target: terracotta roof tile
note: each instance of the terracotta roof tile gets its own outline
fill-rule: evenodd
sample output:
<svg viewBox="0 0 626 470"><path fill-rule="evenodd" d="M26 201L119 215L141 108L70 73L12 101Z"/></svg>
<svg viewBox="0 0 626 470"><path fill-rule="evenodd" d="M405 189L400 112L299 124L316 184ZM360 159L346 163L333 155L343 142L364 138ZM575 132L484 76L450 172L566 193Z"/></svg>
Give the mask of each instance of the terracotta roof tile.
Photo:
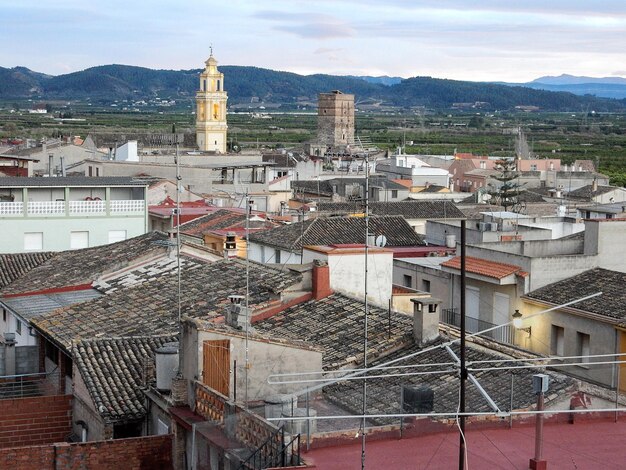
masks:
<svg viewBox="0 0 626 470"><path fill-rule="evenodd" d="M522 275L523 272L519 266L508 264L495 262L479 258L471 257L467 256L466 259L466 268L467 272L498 279L501 279L512 274L517 274ZM441 264L441 266L459 270L461 269L461 257L457 256Z"/></svg>
<svg viewBox="0 0 626 470"><path fill-rule="evenodd" d="M0 289L7 286L17 279L46 261L55 254L51 252L38 252L36 253L2 254L0 254Z"/></svg>
<svg viewBox="0 0 626 470"><path fill-rule="evenodd" d="M147 361L153 361L155 350L167 343L178 341L177 336L165 336L94 339L88 339L77 342L72 349L72 356L96 409L107 422L112 422L142 419L146 413L146 399L141 389L143 385L144 366Z"/></svg>

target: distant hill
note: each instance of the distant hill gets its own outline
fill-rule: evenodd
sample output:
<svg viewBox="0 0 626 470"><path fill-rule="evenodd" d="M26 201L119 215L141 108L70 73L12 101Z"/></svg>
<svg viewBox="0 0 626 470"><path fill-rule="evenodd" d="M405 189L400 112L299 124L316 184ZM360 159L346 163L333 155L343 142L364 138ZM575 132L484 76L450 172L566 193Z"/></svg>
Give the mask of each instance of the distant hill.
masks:
<svg viewBox="0 0 626 470"><path fill-rule="evenodd" d="M620 100L626 99L626 78L618 77L606 77L598 78L563 74L559 76L545 76L526 83L509 83L497 82L497 84L512 86L520 86L540 90L559 92L566 92L581 96L589 95L604 98L608 98Z"/></svg>
<svg viewBox="0 0 626 470"><path fill-rule="evenodd" d="M376 77L368 76L348 76L346 77L356 78L367 81L367 82L389 86L395 85L401 82L404 79L401 77L377 76Z"/></svg>
<svg viewBox="0 0 626 470"><path fill-rule="evenodd" d="M598 111L622 111L626 109L626 100L615 100L576 95L568 92L554 92L531 88L529 84L495 84L437 79L426 77L403 79L396 77L359 77L324 75L320 74L304 76L292 73L245 66L221 66L221 70L225 75L225 85L231 105L258 102L292 106L299 102L316 101L318 93L336 90L355 94L358 101L405 108L420 106L439 109L449 109L456 103L470 108L478 101L477 110L508 110L520 106L535 106L547 111L578 111L589 108ZM33 98L44 100L89 98L104 100L137 100L156 96L183 101L193 99L198 86L198 70L159 70L123 65L105 65L54 77L34 72L22 67L8 69L0 67L0 99Z"/></svg>
<svg viewBox="0 0 626 470"><path fill-rule="evenodd" d="M626 78L618 77L603 77L599 78L582 76L574 76L566 74L563 74L559 76L545 76L536 79L529 83L537 83L553 85L570 85L593 84L613 84L626 85Z"/></svg>

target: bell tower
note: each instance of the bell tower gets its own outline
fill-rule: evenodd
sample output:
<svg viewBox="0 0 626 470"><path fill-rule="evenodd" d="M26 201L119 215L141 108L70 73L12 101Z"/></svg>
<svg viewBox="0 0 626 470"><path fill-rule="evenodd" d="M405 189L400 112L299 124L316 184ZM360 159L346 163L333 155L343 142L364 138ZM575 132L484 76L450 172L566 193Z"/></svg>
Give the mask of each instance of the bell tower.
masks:
<svg viewBox="0 0 626 470"><path fill-rule="evenodd" d="M224 75L218 71L217 64L212 52L205 63L205 69L200 75L200 87L196 94L196 142L200 151L213 151L226 154L227 132L226 110L227 94L224 90Z"/></svg>

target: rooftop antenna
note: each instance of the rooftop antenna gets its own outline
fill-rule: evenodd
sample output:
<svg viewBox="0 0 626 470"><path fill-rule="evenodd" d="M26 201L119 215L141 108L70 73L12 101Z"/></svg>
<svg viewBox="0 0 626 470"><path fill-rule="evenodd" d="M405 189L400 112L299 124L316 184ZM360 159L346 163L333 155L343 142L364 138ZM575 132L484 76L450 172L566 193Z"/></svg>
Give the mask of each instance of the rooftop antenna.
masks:
<svg viewBox="0 0 626 470"><path fill-rule="evenodd" d="M369 247L368 243L369 239L369 162L368 153L365 153L365 218L365 244L364 251L365 255L364 266L364 338L363 346L364 362L364 368L367 369L368 333L368 313L369 308L368 301L368 265ZM365 469L366 426L367 396L367 381L365 377L362 386L363 401L362 406L363 418L362 423L361 470Z"/></svg>

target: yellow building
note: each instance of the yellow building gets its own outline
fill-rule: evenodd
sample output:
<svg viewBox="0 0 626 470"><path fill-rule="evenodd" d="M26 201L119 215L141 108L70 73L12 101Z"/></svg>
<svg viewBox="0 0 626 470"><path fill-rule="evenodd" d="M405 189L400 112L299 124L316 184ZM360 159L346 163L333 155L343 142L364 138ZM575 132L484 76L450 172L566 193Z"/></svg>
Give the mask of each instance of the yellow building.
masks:
<svg viewBox="0 0 626 470"><path fill-rule="evenodd" d="M224 90L224 75L217 69L217 62L211 53L209 59L205 62L206 66L204 70L200 75L200 87L196 94L196 140L198 148L202 151L212 151L226 154L227 132L226 110L227 94Z"/></svg>

